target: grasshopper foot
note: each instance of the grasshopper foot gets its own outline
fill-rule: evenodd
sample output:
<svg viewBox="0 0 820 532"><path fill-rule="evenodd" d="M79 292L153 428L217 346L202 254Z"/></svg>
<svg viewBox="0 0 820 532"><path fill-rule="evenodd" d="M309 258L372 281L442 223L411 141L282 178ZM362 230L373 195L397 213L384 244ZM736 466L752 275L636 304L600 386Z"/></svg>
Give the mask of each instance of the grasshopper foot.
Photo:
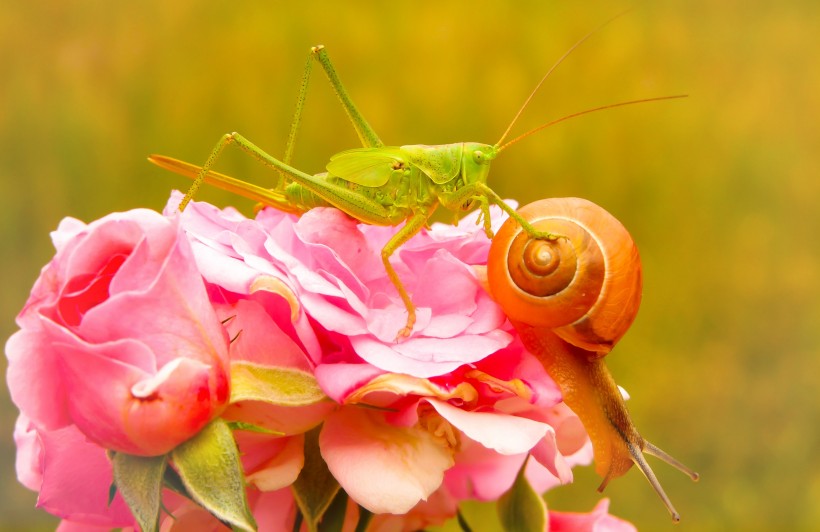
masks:
<svg viewBox="0 0 820 532"><path fill-rule="evenodd" d="M568 236L556 234L554 233L537 231L530 235L531 238L539 240L546 240L552 242L554 242L560 239L568 239Z"/></svg>
<svg viewBox="0 0 820 532"><path fill-rule="evenodd" d="M405 339L410 337L412 333L415 324L416 318L414 310L410 310L406 324L396 335L395 342L398 343Z"/></svg>

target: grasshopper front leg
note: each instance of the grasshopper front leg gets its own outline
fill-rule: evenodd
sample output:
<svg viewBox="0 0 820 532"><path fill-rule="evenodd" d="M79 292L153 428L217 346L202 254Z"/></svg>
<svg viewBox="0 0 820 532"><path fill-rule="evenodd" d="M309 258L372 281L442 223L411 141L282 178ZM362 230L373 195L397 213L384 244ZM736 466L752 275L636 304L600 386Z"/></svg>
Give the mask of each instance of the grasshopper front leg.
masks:
<svg viewBox="0 0 820 532"><path fill-rule="evenodd" d="M539 231L522 217L488 186L482 183L474 183L463 187L449 194L440 197L441 203L445 208L455 211L461 210L463 205L474 200L479 202L484 224L484 229L487 236L492 239L494 235L491 226L491 222L489 214L489 204L496 204L522 227L522 228L531 238L541 240L555 240L564 236L544 231Z"/></svg>
<svg viewBox="0 0 820 532"><path fill-rule="evenodd" d="M397 341L410 336L416 321L416 315L415 308L410 297L400 279L397 273L390 263L389 259L393 252L415 235L426 223L435 208L434 205L430 211L419 211L409 218L403 227L389 240L381 251L382 261L389 278L397 290L403 302L408 313L406 324L398 333L395 340Z"/></svg>

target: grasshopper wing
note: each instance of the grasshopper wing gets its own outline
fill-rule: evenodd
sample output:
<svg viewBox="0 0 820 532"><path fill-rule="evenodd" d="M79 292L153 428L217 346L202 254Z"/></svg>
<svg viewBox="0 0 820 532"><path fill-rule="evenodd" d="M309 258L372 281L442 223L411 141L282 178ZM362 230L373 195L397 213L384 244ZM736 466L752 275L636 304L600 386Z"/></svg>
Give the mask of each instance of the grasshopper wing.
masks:
<svg viewBox="0 0 820 532"><path fill-rule="evenodd" d="M406 155L398 148L381 147L377 148L358 148L344 151L332 156L326 168L330 174L360 185L371 187L378 187L387 183L393 173L407 167Z"/></svg>

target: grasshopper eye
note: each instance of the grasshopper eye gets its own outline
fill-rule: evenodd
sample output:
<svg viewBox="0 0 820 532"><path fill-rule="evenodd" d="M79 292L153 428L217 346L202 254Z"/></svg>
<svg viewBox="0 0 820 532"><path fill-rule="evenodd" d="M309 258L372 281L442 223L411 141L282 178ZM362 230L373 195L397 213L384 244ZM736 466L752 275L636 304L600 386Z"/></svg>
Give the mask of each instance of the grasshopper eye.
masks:
<svg viewBox="0 0 820 532"><path fill-rule="evenodd" d="M479 150L475 150L473 153L473 158L476 163L480 164L486 161L485 153Z"/></svg>

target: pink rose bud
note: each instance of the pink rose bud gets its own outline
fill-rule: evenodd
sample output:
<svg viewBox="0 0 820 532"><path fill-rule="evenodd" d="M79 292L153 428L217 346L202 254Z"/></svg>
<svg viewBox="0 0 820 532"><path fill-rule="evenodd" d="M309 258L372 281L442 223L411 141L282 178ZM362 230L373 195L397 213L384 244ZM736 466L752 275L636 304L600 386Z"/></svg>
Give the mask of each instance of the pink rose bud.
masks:
<svg viewBox="0 0 820 532"><path fill-rule="evenodd" d="M189 243L176 218L169 219L153 211L140 209L112 214L88 225L67 218L52 235L58 253L44 268L16 322L22 328L10 338L5 348L10 363L7 376L13 401L39 430L50 431L74 424L88 439L107 449L145 456L162 455L191 437L223 410L229 398L228 337L210 302Z"/></svg>

